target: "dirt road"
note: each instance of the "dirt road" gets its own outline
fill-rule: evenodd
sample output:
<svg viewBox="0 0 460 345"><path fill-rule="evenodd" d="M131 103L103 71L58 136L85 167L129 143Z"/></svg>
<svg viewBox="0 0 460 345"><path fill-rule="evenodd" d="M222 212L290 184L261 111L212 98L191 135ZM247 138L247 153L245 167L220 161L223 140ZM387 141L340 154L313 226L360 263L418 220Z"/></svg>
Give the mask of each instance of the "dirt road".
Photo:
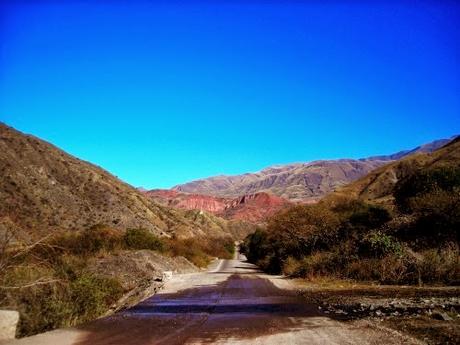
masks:
<svg viewBox="0 0 460 345"><path fill-rule="evenodd" d="M244 256L239 255L233 260L220 260L215 262L208 272L178 275L172 278L166 285L164 290L130 309L76 328L58 330L8 343L19 345L69 344L76 345L98 345L191 344L287 344L406 344L417 343L393 331L377 328L362 322L342 322L321 314L315 305L306 303L296 292L290 281L281 277L268 276L258 271L256 267L246 262Z"/></svg>

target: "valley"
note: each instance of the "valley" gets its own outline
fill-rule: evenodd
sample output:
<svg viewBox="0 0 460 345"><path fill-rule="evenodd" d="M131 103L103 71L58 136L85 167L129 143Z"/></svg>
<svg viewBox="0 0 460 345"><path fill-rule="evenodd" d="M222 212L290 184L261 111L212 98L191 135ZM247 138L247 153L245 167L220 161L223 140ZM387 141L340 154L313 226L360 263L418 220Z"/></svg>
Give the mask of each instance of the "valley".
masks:
<svg viewBox="0 0 460 345"><path fill-rule="evenodd" d="M269 343L310 343L376 344L385 333L389 344L418 343L423 336L433 345L458 335L458 285L460 269L458 250L458 194L459 138L445 139L393 154L357 160L346 159L274 166L257 173L238 176L219 176L192 182L169 189L134 188L98 166L81 160L40 139L0 124L0 153L2 186L0 190L0 304L3 309L16 311L20 320L14 333L19 339L10 344L96 344ZM437 331L424 332L423 327L437 316ZM396 302L411 305L405 309L394 307ZM373 310L361 306L371 303Z"/></svg>
<svg viewBox="0 0 460 345"><path fill-rule="evenodd" d="M130 344L203 344L211 343L232 344L304 344L307 339L310 344L336 343L343 344L379 344L384 336L386 344L420 344L415 339L387 329L372 322L356 321L342 322L333 315L328 315L321 311L316 303L307 302L295 291L302 287L280 277L263 274L253 265L247 263L244 257L236 252L234 260L217 260L207 272L173 276L162 291L135 306L112 316L106 317L76 328L64 329L7 343L4 345L44 345L49 344L90 345L106 345L115 343Z"/></svg>

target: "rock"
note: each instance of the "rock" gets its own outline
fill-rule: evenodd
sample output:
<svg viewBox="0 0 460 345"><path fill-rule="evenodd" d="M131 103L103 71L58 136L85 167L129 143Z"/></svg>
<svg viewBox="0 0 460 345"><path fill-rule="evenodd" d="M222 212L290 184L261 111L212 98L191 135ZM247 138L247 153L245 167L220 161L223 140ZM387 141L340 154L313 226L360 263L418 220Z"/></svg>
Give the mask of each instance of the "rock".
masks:
<svg viewBox="0 0 460 345"><path fill-rule="evenodd" d="M171 271L164 271L163 274L163 281L166 281L172 278L173 274L173 272Z"/></svg>
<svg viewBox="0 0 460 345"><path fill-rule="evenodd" d="M438 312L433 312L432 317L433 318L438 320L449 321L453 321L453 320L447 313L443 312L436 311Z"/></svg>
<svg viewBox="0 0 460 345"><path fill-rule="evenodd" d="M14 339L16 334L16 327L19 320L19 314L17 311L9 310L0 310L0 341L5 340Z"/></svg>

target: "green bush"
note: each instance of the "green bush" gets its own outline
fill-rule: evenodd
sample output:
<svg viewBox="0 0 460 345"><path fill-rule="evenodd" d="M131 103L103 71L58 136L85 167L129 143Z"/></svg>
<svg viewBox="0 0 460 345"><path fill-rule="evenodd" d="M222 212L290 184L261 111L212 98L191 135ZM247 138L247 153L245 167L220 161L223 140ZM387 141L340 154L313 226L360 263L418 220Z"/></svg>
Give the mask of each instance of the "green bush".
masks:
<svg viewBox="0 0 460 345"><path fill-rule="evenodd" d="M367 257L382 258L390 254L399 255L399 256L403 254L403 250L402 246L398 240L391 236L380 231L373 231L365 236L358 245L358 254L362 257Z"/></svg>
<svg viewBox="0 0 460 345"><path fill-rule="evenodd" d="M145 249L157 251L165 251L165 244L163 240L162 240L145 229L128 229L123 237L124 243L127 249L134 249L138 250Z"/></svg>
<svg viewBox="0 0 460 345"><path fill-rule="evenodd" d="M100 277L87 273L83 273L70 283L70 296L72 303L72 314L81 321L87 321L96 318L104 313L113 304L121 297L123 290L120 283L114 279Z"/></svg>
<svg viewBox="0 0 460 345"><path fill-rule="evenodd" d="M2 305L7 305L19 311L21 316L18 331L18 336L26 336L47 331L60 327L71 326L94 319L107 311L111 305L122 296L122 288L120 283L114 279L102 278L81 270L80 262L73 268L69 259L67 268L59 271L52 268L34 265L26 266L19 266L5 273L1 280L2 285L23 287L12 289L0 289L0 301ZM42 284L34 284L41 281L50 283Z"/></svg>

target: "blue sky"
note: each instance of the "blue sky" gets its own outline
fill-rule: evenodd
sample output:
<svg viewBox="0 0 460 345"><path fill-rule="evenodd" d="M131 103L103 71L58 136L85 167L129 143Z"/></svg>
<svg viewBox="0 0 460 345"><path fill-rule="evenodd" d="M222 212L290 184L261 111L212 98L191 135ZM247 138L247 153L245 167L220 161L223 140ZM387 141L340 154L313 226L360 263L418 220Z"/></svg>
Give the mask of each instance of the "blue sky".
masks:
<svg viewBox="0 0 460 345"><path fill-rule="evenodd" d="M393 152L436 139L460 133L459 6L453 1L333 1L327 3L320 1L121 1L11 1L0 2L0 120L22 131L36 135L81 158L99 165L131 184L149 188L168 187L194 179L219 174L232 174L256 171L273 164L345 157L356 158Z"/></svg>

